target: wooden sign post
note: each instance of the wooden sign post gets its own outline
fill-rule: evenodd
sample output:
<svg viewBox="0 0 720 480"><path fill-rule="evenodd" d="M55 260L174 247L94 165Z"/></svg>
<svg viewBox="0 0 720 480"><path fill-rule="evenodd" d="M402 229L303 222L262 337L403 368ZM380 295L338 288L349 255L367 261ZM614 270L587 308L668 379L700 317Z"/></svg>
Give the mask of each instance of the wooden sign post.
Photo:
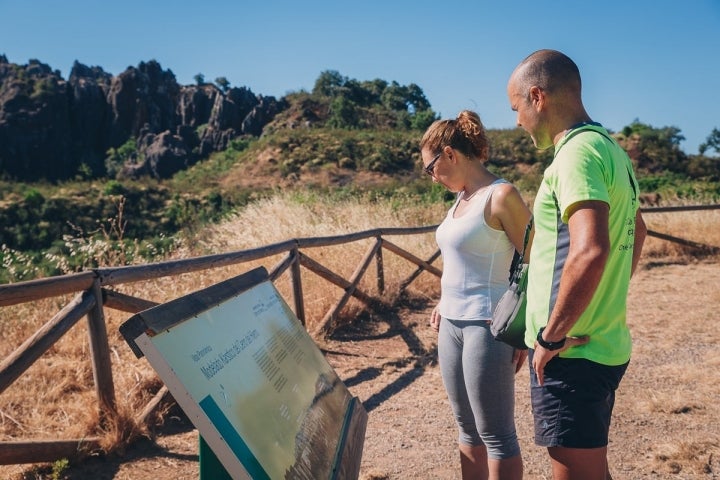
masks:
<svg viewBox="0 0 720 480"><path fill-rule="evenodd" d="M199 432L201 441L205 441L232 479L349 479L358 477L367 420L367 414L359 400L351 395L302 325L268 278L267 271L261 267L245 274L136 314L120 326L120 331L138 357L145 356Z"/></svg>

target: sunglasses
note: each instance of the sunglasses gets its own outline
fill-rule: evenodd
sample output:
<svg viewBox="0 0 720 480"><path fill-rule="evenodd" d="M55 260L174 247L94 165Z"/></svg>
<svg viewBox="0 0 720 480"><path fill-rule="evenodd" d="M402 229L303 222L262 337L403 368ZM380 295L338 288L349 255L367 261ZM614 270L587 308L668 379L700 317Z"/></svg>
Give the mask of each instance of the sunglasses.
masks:
<svg viewBox="0 0 720 480"><path fill-rule="evenodd" d="M429 175L434 177L434 170L435 164L442 154L442 152L441 152L437 154L436 154L428 165L424 167L424 172Z"/></svg>

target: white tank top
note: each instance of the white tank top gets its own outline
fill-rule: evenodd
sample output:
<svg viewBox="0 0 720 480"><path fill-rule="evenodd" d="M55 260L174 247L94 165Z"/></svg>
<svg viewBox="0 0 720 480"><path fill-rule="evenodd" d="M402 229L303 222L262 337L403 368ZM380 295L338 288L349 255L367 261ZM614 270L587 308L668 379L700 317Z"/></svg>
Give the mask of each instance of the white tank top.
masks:
<svg viewBox="0 0 720 480"><path fill-rule="evenodd" d="M436 240L442 254L443 262L443 271L441 279L441 299L437 309L442 317L457 320L490 320L494 306L507 288L509 283L509 269L515 249L504 231L494 229L485 222L485 207L496 186L507 181L500 179L491 184L479 197L471 198L469 207L460 218L452 217L459 202L463 197L463 193L459 194L454 204L436 231Z"/></svg>

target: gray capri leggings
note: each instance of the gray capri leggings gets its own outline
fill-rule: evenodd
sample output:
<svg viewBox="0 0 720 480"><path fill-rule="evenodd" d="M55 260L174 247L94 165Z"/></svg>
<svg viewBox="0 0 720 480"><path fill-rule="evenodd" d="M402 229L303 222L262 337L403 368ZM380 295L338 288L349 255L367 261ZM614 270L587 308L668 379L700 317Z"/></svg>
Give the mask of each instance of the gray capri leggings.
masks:
<svg viewBox="0 0 720 480"><path fill-rule="evenodd" d="M515 367L512 361L513 347L495 340L490 331L488 321L465 321L442 318L438 338L438 357L444 385L459 428L459 442L471 446L485 445L490 459L504 459L514 457L520 453L514 422L514 395Z"/></svg>

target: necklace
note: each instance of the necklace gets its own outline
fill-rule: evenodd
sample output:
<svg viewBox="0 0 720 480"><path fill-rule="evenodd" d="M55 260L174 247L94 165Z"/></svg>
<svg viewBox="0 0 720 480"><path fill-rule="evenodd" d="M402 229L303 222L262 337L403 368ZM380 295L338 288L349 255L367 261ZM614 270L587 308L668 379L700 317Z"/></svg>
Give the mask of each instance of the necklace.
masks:
<svg viewBox="0 0 720 480"><path fill-rule="evenodd" d="M463 200L468 201L472 199L476 194L482 190L486 190L487 186L483 186L478 188L472 193L468 195L466 190L463 190Z"/></svg>

